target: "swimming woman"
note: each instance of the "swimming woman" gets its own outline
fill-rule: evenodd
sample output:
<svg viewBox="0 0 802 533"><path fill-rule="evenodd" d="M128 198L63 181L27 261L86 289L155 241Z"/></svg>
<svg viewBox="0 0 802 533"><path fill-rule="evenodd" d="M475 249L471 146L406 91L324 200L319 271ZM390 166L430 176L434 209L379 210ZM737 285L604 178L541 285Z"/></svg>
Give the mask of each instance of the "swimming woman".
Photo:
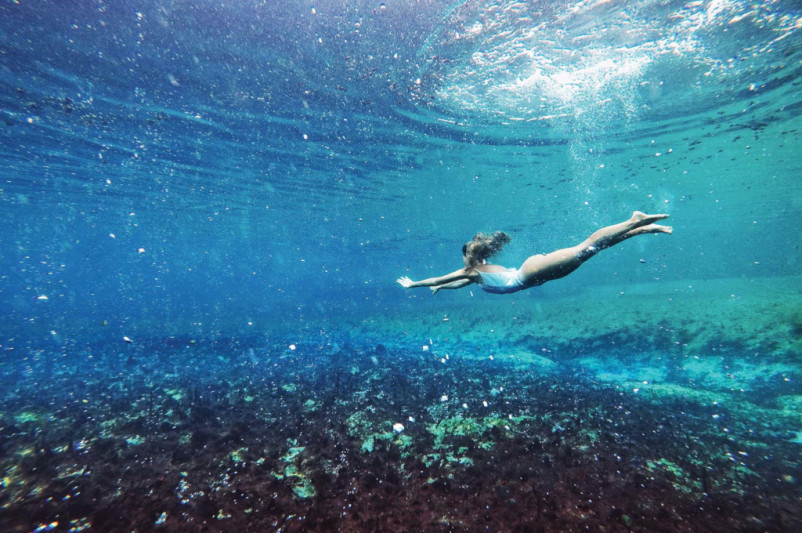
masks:
<svg viewBox="0 0 802 533"><path fill-rule="evenodd" d="M599 229L579 245L555 251L551 253L530 256L517 270L487 263L488 259L498 253L511 239L506 233L498 231L490 235L477 233L472 240L464 245L462 250L465 267L443 276L414 281L405 276L398 279L398 283L406 288L430 287L433 293L443 289L457 289L477 282L486 293L505 294L521 291L568 275L601 250L615 245L631 237L649 233L672 233L671 227L654 224L658 221L669 217L667 214L648 215L636 210L628 221Z"/></svg>

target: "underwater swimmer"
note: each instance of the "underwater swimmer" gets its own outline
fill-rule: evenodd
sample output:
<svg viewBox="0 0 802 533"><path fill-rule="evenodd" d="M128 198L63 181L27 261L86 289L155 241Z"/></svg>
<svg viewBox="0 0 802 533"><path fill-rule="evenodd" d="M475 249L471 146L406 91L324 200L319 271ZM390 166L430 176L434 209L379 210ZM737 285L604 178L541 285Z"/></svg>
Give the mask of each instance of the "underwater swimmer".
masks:
<svg viewBox="0 0 802 533"><path fill-rule="evenodd" d="M406 288L429 287L435 293L442 289L457 289L477 282L486 293L505 294L521 291L568 275L601 250L615 245L631 237L649 233L672 233L671 227L654 224L658 221L669 217L667 214L648 215L636 210L627 221L599 229L579 245L555 251L551 253L530 256L517 270L487 263L486 261L500 251L511 239L506 233L496 232L490 235L479 233L474 236L473 240L465 244L462 250L465 267L449 274L443 276L414 281L405 276L398 279L398 283Z"/></svg>

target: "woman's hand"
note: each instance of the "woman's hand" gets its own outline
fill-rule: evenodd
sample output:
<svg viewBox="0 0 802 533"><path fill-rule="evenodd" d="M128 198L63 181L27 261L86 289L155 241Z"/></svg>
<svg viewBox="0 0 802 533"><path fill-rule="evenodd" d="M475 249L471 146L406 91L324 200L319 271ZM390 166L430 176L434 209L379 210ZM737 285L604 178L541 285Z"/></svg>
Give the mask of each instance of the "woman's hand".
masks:
<svg viewBox="0 0 802 533"><path fill-rule="evenodd" d="M405 288L409 288L412 287L413 283L414 283L410 278L406 276L402 276L395 281Z"/></svg>

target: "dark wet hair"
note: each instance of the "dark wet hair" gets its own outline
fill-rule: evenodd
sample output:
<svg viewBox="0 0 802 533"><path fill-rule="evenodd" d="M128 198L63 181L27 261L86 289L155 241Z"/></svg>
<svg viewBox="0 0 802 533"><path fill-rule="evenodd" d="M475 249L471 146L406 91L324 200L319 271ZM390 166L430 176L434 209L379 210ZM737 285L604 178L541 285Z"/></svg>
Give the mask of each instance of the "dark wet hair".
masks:
<svg viewBox="0 0 802 533"><path fill-rule="evenodd" d="M472 240L463 245L462 251L467 268L473 268L501 251L504 246L511 241L511 237L502 231L497 231L489 235L482 233L477 233Z"/></svg>

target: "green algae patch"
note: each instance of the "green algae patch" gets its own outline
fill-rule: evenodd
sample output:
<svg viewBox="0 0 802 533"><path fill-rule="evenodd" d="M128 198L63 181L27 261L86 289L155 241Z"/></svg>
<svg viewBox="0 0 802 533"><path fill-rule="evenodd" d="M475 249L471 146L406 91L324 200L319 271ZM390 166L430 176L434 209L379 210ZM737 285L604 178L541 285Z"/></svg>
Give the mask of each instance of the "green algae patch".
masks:
<svg viewBox="0 0 802 533"><path fill-rule="evenodd" d="M284 471L284 479L288 480L292 485L292 491L298 498L305 499L314 497L316 493L315 489L307 475L303 472L295 465L288 465Z"/></svg>
<svg viewBox="0 0 802 533"><path fill-rule="evenodd" d="M14 418L15 421L20 424L29 423L36 423L44 420L44 416L40 414L33 411L24 411L15 415Z"/></svg>
<svg viewBox="0 0 802 533"><path fill-rule="evenodd" d="M480 418L457 416L455 417L445 418L436 423L427 425L427 430L435 437L435 447L443 445L444 441L450 437L456 436L469 437L475 440L494 428L499 428L506 431L511 430L511 424L514 425L523 421L526 417L503 418L491 416ZM482 445L478 441L476 445Z"/></svg>
<svg viewBox="0 0 802 533"><path fill-rule="evenodd" d="M304 451L305 447L301 446L296 446L289 448L288 452L281 458L281 460L288 463L293 461Z"/></svg>
<svg viewBox="0 0 802 533"><path fill-rule="evenodd" d="M398 446L402 451L411 447L413 442L411 437L403 433L398 433L392 429L394 424L392 421L375 421L370 418L375 411L373 407L369 407L364 410L357 411L347 418L345 423L347 431L350 436L361 440L360 450L364 453L373 453L378 442L384 441L392 445ZM406 453L401 455L406 458Z"/></svg>
<svg viewBox="0 0 802 533"><path fill-rule="evenodd" d="M490 435L491 431L497 428L504 432L501 436L507 436L513 429L513 427L528 417L503 418L495 416L490 416L479 418L456 416L443 419L436 423L428 424L427 429L434 437L433 451L422 456L422 460L427 467L437 462L447 465L473 466L473 459L467 456L471 448L464 445L465 438L469 439L474 446L483 450L488 450L494 447L496 443ZM460 445L454 444L455 440L459 441Z"/></svg>
<svg viewBox="0 0 802 533"><path fill-rule="evenodd" d="M183 390L177 388L175 389L165 389L165 394L174 400L180 402L186 396Z"/></svg>
<svg viewBox="0 0 802 533"><path fill-rule="evenodd" d="M648 471L666 473L675 489L683 493L688 494L701 493L703 489L701 482L693 478L681 467L677 464L665 458L661 458L656 460L646 460L646 467Z"/></svg>
<svg viewBox="0 0 802 533"><path fill-rule="evenodd" d="M125 438L125 442L130 446L138 446L142 444L146 441L146 438L142 436L137 434L137 435L130 436Z"/></svg>
<svg viewBox="0 0 802 533"><path fill-rule="evenodd" d="M376 443L379 441L384 441L397 446L402 450L412 447L413 439L410 436L402 434L397 434L391 430L387 432L375 433L366 436L363 441L360 450L365 453L371 453L374 451ZM407 456L402 453L402 457Z"/></svg>
<svg viewBox="0 0 802 533"><path fill-rule="evenodd" d="M248 448L244 447L238 449L231 452L230 457L233 462L240 464L245 462L245 458Z"/></svg>
<svg viewBox="0 0 802 533"><path fill-rule="evenodd" d="M353 437L364 436L375 432L374 427L375 423L371 421L369 414L373 412L373 407L369 407L363 411L357 411L348 417L345 422L348 434Z"/></svg>
<svg viewBox="0 0 802 533"><path fill-rule="evenodd" d="M306 448L302 446L297 446L295 440L289 442L294 446L290 447L285 455L281 457L281 461L287 464L281 472L271 472L271 475L278 480L284 480L290 483L293 494L297 497L303 499L315 497L316 491L308 475L303 468L303 459L301 454Z"/></svg>
<svg viewBox="0 0 802 533"><path fill-rule="evenodd" d="M364 439L361 447L361 451L365 453L372 453L374 449L375 443L375 439L373 435L371 435Z"/></svg>

